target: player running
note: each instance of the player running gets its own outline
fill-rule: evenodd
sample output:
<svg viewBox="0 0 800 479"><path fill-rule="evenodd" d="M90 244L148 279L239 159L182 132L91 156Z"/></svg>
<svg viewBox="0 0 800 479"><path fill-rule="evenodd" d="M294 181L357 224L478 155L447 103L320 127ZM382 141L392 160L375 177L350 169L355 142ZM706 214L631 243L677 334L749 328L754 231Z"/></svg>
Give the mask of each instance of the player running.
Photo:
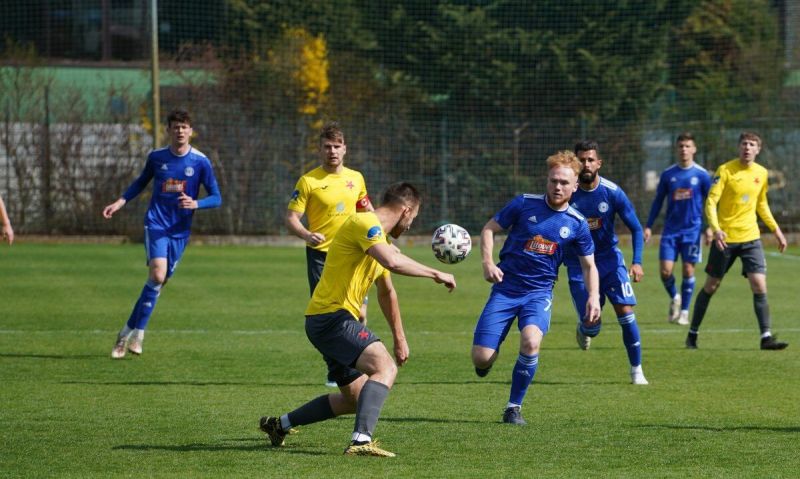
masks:
<svg viewBox="0 0 800 479"><path fill-rule="evenodd" d="M174 272L188 243L194 210L219 207L221 203L221 195L210 160L189 144L193 131L189 112L174 109L167 117L167 131L170 141L170 146L153 151L149 154L143 171L118 200L105 207L102 214L107 219L142 192L153 179L153 193L144 221L146 259L149 267L149 276L127 322L119 333L111 354L112 359L120 359L126 355L126 349L136 355L141 355L144 332L162 289ZM208 196L198 200L200 184L206 191Z"/></svg>
<svg viewBox="0 0 800 479"><path fill-rule="evenodd" d="M643 372L640 334L633 307L636 301L631 281L638 282L644 277L642 266L643 235L642 229L633 206L621 188L598 174L603 162L599 154L598 143L588 140L576 144L574 150L583 167L579 176L579 186L572 198L572 206L586 217L595 247L595 260L598 271L601 309L607 296L612 305L622 330L622 338L629 359L631 383L637 385L648 385ZM588 298L578 259L575 254L568 254L565 260L573 302L577 312L578 322L576 329L576 337L579 347L584 350L589 349L592 338L597 336L601 329L601 322L591 323L586 322L587 313L583 306ZM633 259L629 272L626 267L623 255L617 246L618 239L615 233L614 223L617 214L632 233Z"/></svg>
<svg viewBox="0 0 800 479"><path fill-rule="evenodd" d="M682 325L689 325L689 308L695 285L695 265L702 261L701 233L703 224L703 206L710 187L710 176L706 170L693 161L697 150L692 133L684 132L677 137L676 142L678 162L662 172L644 231L644 241L648 242L652 235L652 227L658 216L665 198L667 199L667 208L660 243L659 255L661 279L670 299L668 321ZM672 270L679 254L683 262L681 292L677 291ZM706 245L710 242L711 231L707 230Z"/></svg>
<svg viewBox="0 0 800 479"><path fill-rule="evenodd" d="M552 292L565 252L574 248L588 290L585 303L586 319L590 325L599 320L600 309L597 272L593 257L594 246L584 217L568 205L576 187L580 164L572 152L562 150L547 159L548 175L545 195L524 194L513 199L486 224L481 233L481 249L484 278L493 284L490 296L475 328L472 350L472 360L478 377L486 376L497 358L500 347L517 317L520 334L519 354L512 373L510 395L502 417L504 423L526 425L521 413L523 400L537 370L540 345L550 326ZM508 229L508 236L500 252L500 262L496 265L493 260L494 234Z"/></svg>

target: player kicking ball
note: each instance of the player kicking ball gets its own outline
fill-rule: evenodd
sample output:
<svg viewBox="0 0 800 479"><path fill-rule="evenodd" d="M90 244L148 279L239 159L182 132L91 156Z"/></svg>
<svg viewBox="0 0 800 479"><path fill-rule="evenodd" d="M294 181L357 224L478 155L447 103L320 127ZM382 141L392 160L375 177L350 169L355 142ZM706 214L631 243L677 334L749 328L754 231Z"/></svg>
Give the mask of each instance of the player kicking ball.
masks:
<svg viewBox="0 0 800 479"><path fill-rule="evenodd" d="M188 243L194 210L218 207L221 203L221 196L211 163L205 155L192 147L189 143L193 132L189 112L174 109L167 118L167 131L170 141L170 146L153 151L149 154L143 171L118 200L104 208L103 216L107 219L142 192L153 179L153 193L144 221L145 249L149 273L148 278L126 324L118 334L111 355L112 359L122 359L126 354L126 350L136 355L142 354L142 346L145 330L162 289L173 273ZM198 200L200 185L205 188L208 196Z"/></svg>
<svg viewBox="0 0 800 479"><path fill-rule="evenodd" d="M519 356L512 371L510 395L502 416L502 422L517 425L525 425L521 410L524 399L537 371L540 345L550 326L552 291L566 250L576 249L588 292L585 307L587 324L595 324L600 318L598 278L593 256L594 248L588 226L583 216L568 205L577 187L577 180L581 165L572 152L562 150L547 159L548 175L545 195L524 194L516 197L486 223L481 233L481 250L484 278L493 285L489 298L475 328L472 350L472 360L478 377L485 377L498 357L500 347L506 337L515 318L520 332ZM494 235L508 229L508 236L499 254L500 262L495 264L493 260Z"/></svg>

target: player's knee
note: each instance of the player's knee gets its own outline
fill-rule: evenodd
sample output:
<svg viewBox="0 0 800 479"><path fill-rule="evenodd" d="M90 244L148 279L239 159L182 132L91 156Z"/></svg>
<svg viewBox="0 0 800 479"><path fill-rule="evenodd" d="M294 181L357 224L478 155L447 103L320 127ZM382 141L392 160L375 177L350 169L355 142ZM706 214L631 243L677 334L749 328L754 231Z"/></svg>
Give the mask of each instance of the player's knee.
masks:
<svg viewBox="0 0 800 479"><path fill-rule="evenodd" d="M484 369L490 367L493 363L497 355L497 352L488 348L483 347L473 346L472 353L472 359L473 365L479 368Z"/></svg>

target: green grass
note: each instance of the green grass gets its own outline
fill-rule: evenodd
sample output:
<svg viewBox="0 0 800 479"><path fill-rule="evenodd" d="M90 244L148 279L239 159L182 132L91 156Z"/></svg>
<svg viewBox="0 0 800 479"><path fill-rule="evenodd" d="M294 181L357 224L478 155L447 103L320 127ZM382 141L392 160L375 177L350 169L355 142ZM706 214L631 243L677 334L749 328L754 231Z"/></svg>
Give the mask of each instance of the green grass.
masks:
<svg viewBox="0 0 800 479"><path fill-rule="evenodd" d="M37 245L20 243L0 249L0 476L7 477L348 477L368 475L378 477L793 477L800 468L796 446L800 428L799 382L800 320L793 276L800 265L797 248L782 257L768 256L772 328L792 345L783 352L760 352L751 295L736 265L711 303L696 352L682 348L686 329L664 322L668 301L657 275L656 247L646 249L645 282L636 287L648 387L631 387L619 330L608 306L604 316L604 329L589 351L578 351L574 338L574 316L564 280L557 285L551 332L543 342L538 373L524 405L527 428L499 424L506 398L519 334L512 331L490 376L477 379L469 358L472 330L488 294L476 252L464 264L442 267L456 274L459 287L453 294L427 280L395 277L411 353L384 408L375 436L399 457L392 459L343 457L353 424L352 416L306 426L281 449L268 448L257 428L259 416L281 414L330 389L324 388L324 364L303 333L303 313L307 297L304 253L300 248L191 246L161 298L146 336L144 356L117 361L108 359L114 336L127 317L146 276L141 245ZM390 344L390 335L373 296L370 326ZM428 249L419 247L406 252L430 265L435 263Z"/></svg>

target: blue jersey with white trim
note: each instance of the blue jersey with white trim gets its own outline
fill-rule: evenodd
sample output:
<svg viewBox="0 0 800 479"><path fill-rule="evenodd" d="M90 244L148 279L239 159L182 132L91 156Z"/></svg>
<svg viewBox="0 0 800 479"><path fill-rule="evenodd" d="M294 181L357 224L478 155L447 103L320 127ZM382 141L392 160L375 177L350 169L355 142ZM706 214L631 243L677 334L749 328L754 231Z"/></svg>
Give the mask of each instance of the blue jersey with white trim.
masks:
<svg viewBox="0 0 800 479"><path fill-rule="evenodd" d="M598 186L588 191L580 188L572 195L571 206L581 213L586 219L595 245L595 257L604 256L615 248L618 243L618 238L615 232L615 218L617 214L632 233L633 255L633 264L642 264L643 236L643 230L636 214L634 207L622 189L614 183L601 177ZM564 263L571 269L579 268L579 261L576 255L569 253Z"/></svg>
<svg viewBox="0 0 800 479"><path fill-rule="evenodd" d="M587 256L594 252L594 247L587 223L582 215L570 207L562 211L556 211L547 204L544 195L523 194L514 198L492 218L503 228L510 231L500 252L500 261L497 266L505 273L502 282L495 283L492 290L514 295L526 294L536 290L551 291L558 276L558 268L563 261L566 250L574 250L578 255Z"/></svg>
<svg viewBox="0 0 800 479"><path fill-rule="evenodd" d="M703 167L693 164L685 169L678 165L673 165L662 172L646 224L646 228L651 228L659 215L664 199L668 200L662 235L681 234L699 232L703 224L704 204L711 185L711 179L709 174Z"/></svg>
<svg viewBox="0 0 800 479"><path fill-rule="evenodd" d="M189 237L194 210L179 208L179 196L184 193L197 201L200 185L203 184L208 196L198 201L198 209L218 207L221 203L221 196L210 160L202 153L192 147L184 156L176 156L168 146L151 152L148 156L144 169L138 178L133 182L122 196L128 202L142 192L149 182L153 179L153 192L144 221L147 228L164 230L171 237L182 238Z"/></svg>

